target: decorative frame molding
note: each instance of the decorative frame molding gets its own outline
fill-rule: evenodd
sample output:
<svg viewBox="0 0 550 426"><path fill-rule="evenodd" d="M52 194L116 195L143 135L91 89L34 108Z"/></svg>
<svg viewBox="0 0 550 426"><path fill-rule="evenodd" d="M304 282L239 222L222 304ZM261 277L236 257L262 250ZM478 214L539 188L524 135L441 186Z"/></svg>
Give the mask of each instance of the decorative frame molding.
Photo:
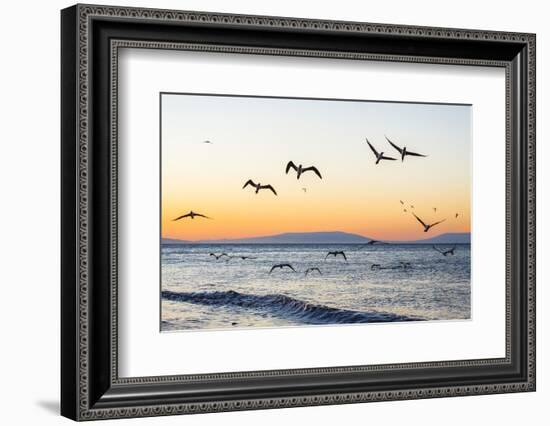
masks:
<svg viewBox="0 0 550 426"><path fill-rule="evenodd" d="M78 420L176 414L454 396L535 390L535 36L531 34L301 19L83 5L77 5L62 11L62 176L63 227L62 237L62 415ZM178 376L119 378L117 364L117 137L118 49L124 47L208 51L244 54L308 56L341 59L430 63L503 67L506 71L506 205L506 358L424 363L382 365ZM240 394L210 397L169 399L163 395L163 388L188 384L215 387L234 379L255 381L281 378L297 380L311 375L328 382L333 375L356 375L391 371L464 369L489 366L518 370L515 378L467 385L399 386L394 389L344 389L334 392L273 393L270 397L239 397ZM280 32L295 38L308 31L331 36L345 34L382 40L369 51L336 50L290 47L266 47L164 39L157 41L138 39L128 32L123 39L116 37L128 22L138 23L147 31L156 31L162 27L223 28L230 32L245 29ZM480 53L473 52L468 56L408 55L383 51L384 39L410 44L422 43L434 50L435 43L448 43L453 46L479 47ZM108 265L97 266L99 244L108 254ZM105 160L101 170L109 172L107 181L97 176L98 157ZM99 276L108 278L108 288L96 283ZM108 237L94 234L96 228L108 229ZM137 386L141 393L151 392L149 398L135 396ZM95 141L106 135L108 143L101 146ZM519 266L512 262L515 256L521 257ZM102 39L103 23L109 36ZM520 301L521 309L511 306ZM108 308L100 311L97 304Z"/></svg>

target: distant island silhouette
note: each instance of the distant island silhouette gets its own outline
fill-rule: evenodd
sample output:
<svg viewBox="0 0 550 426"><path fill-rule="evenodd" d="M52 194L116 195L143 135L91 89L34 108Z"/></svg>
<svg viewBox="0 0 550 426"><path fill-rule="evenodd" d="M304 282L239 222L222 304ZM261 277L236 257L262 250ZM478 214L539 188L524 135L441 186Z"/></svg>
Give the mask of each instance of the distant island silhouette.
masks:
<svg viewBox="0 0 550 426"><path fill-rule="evenodd" d="M247 238L227 239L218 239L193 241L170 238L162 238L162 244L364 244L374 239L356 234L337 231L329 232L300 232L284 233L273 235ZM382 242L398 244L469 244L471 239L471 233L444 233L431 238L415 240L379 240Z"/></svg>

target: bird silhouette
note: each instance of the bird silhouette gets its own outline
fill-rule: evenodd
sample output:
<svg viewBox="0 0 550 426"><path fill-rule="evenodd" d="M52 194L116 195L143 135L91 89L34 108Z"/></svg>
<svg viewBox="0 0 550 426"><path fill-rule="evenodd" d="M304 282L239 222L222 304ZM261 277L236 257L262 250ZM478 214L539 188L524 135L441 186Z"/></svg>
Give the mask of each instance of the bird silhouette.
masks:
<svg viewBox="0 0 550 426"><path fill-rule="evenodd" d="M296 271L292 265L288 263L283 263L285 264L279 264L273 265L269 273L270 274L271 274L273 270L278 268L282 270L282 268L286 267L291 269L292 271L296 272Z"/></svg>
<svg viewBox="0 0 550 426"><path fill-rule="evenodd" d="M192 219L193 219L196 217L200 217L208 219L212 219L202 214L191 211L189 213L185 214L174 219L173 220L173 221L177 221L181 219L189 217Z"/></svg>
<svg viewBox="0 0 550 426"><path fill-rule="evenodd" d="M455 219L459 217L459 213L455 213Z"/></svg>
<svg viewBox="0 0 550 426"><path fill-rule="evenodd" d="M395 144L386 136L385 137L386 139L390 144L393 147L401 154L401 159L403 163L404 159L407 155L409 156L426 157L426 155L421 154L409 151L408 151L406 147L401 148Z"/></svg>
<svg viewBox="0 0 550 426"><path fill-rule="evenodd" d="M402 205L404 205L404 202L401 200L399 200Z"/></svg>
<svg viewBox="0 0 550 426"><path fill-rule="evenodd" d="M214 253L211 253L208 255L213 256L218 260L222 257L225 256L230 257L226 254L228 253L222 253L218 255Z"/></svg>
<svg viewBox="0 0 550 426"><path fill-rule="evenodd" d="M443 255L444 256L453 255L454 257L456 246L456 245L451 248L446 250L442 250L438 249L435 245L432 245L433 249L437 251Z"/></svg>
<svg viewBox="0 0 550 426"><path fill-rule="evenodd" d="M250 178L244 185L242 188L243 189L247 187L249 185L255 188L255 192L257 195L259 191L263 189L267 189L272 191L276 196L277 194L277 193L274 188L270 185L262 185L259 183L254 183Z"/></svg>
<svg viewBox="0 0 550 426"><path fill-rule="evenodd" d="M384 156L384 152L378 152L368 140L366 137L366 140L369 146L375 155L376 156L376 160L375 164L377 164L382 160L396 160L396 159L392 157Z"/></svg>
<svg viewBox="0 0 550 426"><path fill-rule="evenodd" d="M317 271L321 276L322 274L322 273L319 268L315 267L311 267L313 268L307 268L305 272L305 276L307 276L310 272Z"/></svg>
<svg viewBox="0 0 550 426"><path fill-rule="evenodd" d="M326 256L325 259L325 260L330 256L334 256L335 258L339 255L341 255L345 260L347 263L347 258L344 252L342 251L329 251Z"/></svg>
<svg viewBox="0 0 550 426"><path fill-rule="evenodd" d="M213 143L209 140L206 140L202 142L205 144L211 144Z"/></svg>
<svg viewBox="0 0 550 426"><path fill-rule="evenodd" d="M241 255L238 255L234 256L228 256L227 262L228 261L234 258L240 258L242 260L252 259L256 259L256 257L246 256Z"/></svg>
<svg viewBox="0 0 550 426"><path fill-rule="evenodd" d="M437 212L437 208L435 207L433 207L434 212Z"/></svg>
<svg viewBox="0 0 550 426"><path fill-rule="evenodd" d="M294 169L296 171L297 175L297 179L300 179L301 175L306 172L308 171L312 171L322 180L322 176L318 169L314 166L304 167L300 163L297 167L291 160L287 164L285 172L287 175L290 169Z"/></svg>
<svg viewBox="0 0 550 426"><path fill-rule="evenodd" d="M424 232L428 232L431 228L445 221L445 219L442 220L431 224L427 224L420 219L416 214L412 213L413 216L421 223L424 228Z"/></svg>

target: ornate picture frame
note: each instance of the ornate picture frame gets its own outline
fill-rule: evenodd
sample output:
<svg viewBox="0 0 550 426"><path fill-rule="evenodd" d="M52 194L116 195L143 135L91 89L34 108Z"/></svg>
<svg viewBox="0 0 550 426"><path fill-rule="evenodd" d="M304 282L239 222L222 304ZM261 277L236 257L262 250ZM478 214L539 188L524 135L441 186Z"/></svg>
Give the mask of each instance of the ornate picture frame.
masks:
<svg viewBox="0 0 550 426"><path fill-rule="evenodd" d="M61 11L62 89L61 153L62 161L62 234L61 331L62 337L61 414L75 420L85 420L242 410L531 391L535 390L535 34L347 22L87 5L76 5ZM119 377L118 371L117 262L118 257L117 184L118 51L125 47L151 49L186 50L282 56L499 67L506 71L506 199L506 314L506 356L501 358L372 365L332 366L316 368L143 377Z"/></svg>

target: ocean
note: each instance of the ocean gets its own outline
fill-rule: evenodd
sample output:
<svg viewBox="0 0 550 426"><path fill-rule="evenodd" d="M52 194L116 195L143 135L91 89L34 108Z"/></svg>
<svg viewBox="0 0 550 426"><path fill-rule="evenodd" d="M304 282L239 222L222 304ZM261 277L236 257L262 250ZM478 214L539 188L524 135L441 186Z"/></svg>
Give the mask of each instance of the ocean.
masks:
<svg viewBox="0 0 550 426"><path fill-rule="evenodd" d="M161 331L246 328L251 327L273 327L436 320L469 320L471 312L470 244L456 244L455 255L444 256L429 245L419 244L379 244L368 246L348 244L162 244L161 252ZM224 252L231 256L250 256L248 259L222 257L218 260L209 254ZM347 262L341 256L324 258L329 251L345 251ZM290 263L297 272L285 267L269 272L274 264ZM316 270L305 276L305 270L312 267L319 268L321 275ZM439 245L443 249L452 245ZM405 268L401 262L409 263ZM373 264L381 265L372 269Z"/></svg>

